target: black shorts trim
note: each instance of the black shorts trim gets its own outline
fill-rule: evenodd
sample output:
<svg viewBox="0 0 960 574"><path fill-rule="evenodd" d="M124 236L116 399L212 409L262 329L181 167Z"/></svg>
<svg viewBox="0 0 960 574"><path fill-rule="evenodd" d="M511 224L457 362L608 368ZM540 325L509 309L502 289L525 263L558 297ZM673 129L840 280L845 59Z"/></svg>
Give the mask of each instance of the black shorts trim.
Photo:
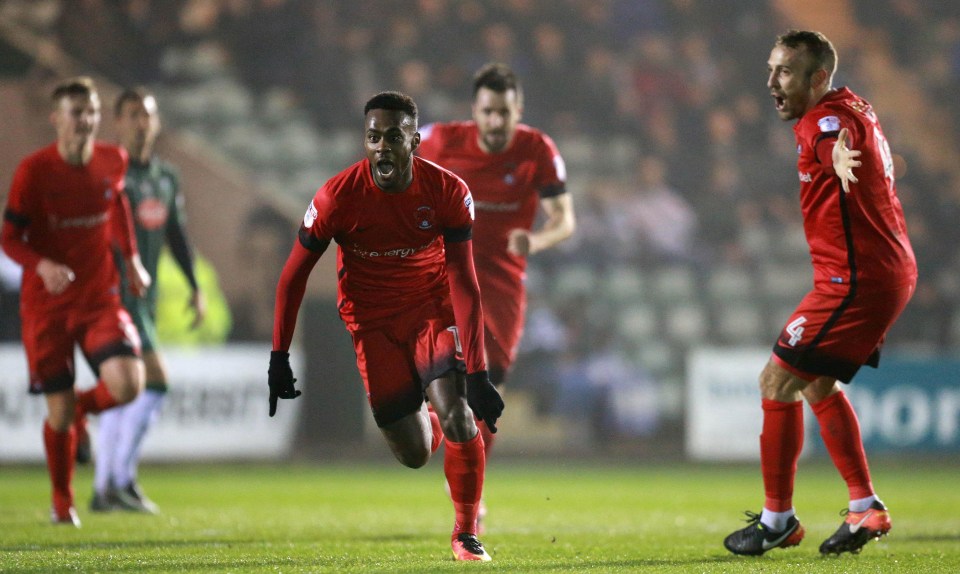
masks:
<svg viewBox="0 0 960 574"><path fill-rule="evenodd" d="M72 388L75 382L74 377L74 373L70 372L66 372L44 381L36 382L32 382L29 387L28 392L35 395L55 393Z"/></svg>
<svg viewBox="0 0 960 574"><path fill-rule="evenodd" d="M777 343L773 349L773 353L787 364L801 371L819 376L827 376L849 384L863 365L840 359L820 356L812 349L797 350L783 347ZM863 364L875 368L879 367L880 349L876 349Z"/></svg>
<svg viewBox="0 0 960 574"><path fill-rule="evenodd" d="M121 340L102 348L87 356L87 360L91 368L98 377L100 376L99 366L107 360L114 357L132 357L139 358L140 354L130 341Z"/></svg>

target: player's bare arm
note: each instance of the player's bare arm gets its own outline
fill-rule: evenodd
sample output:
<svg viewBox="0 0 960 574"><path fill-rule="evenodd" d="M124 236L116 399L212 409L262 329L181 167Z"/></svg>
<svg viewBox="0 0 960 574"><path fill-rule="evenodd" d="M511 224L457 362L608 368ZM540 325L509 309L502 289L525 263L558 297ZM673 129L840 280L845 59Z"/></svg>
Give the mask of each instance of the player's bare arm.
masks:
<svg viewBox="0 0 960 574"><path fill-rule="evenodd" d="M842 187L845 193L849 193L849 182L857 183L859 181L853 173L853 168L861 167L861 162L856 159L862 153L858 150L852 150L847 147L847 140L849 136L849 130L843 127L839 132L837 141L834 145L832 153L833 165L835 172L841 180Z"/></svg>
<svg viewBox="0 0 960 574"><path fill-rule="evenodd" d="M203 322L206 315L206 302L204 294L198 287L192 294L189 301L189 308L193 311L194 317L193 321L191 323L191 329L197 329Z"/></svg>
<svg viewBox="0 0 960 574"><path fill-rule="evenodd" d="M42 258L37 265L36 269L37 273L41 278L46 289L50 293L54 295L58 295L64 292L75 279L75 275L71 268L46 258Z"/></svg>
<svg viewBox="0 0 960 574"><path fill-rule="evenodd" d="M541 229L534 231L518 228L511 231L508 237L508 252L513 255L525 257L550 248L570 237L575 232L576 222L572 199L570 193L564 193L559 195L541 199L541 206L547 218Z"/></svg>
<svg viewBox="0 0 960 574"><path fill-rule="evenodd" d="M138 254L135 253L127 259L127 266L131 289L138 297L144 297L152 282L151 277L144 267Z"/></svg>

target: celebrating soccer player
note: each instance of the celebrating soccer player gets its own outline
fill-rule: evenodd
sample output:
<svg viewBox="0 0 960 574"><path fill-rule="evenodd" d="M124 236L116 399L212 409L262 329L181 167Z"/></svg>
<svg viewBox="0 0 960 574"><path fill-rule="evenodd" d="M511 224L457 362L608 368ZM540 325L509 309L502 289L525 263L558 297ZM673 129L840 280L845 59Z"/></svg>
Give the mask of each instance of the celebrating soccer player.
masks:
<svg viewBox="0 0 960 574"><path fill-rule="evenodd" d="M761 514L748 513L750 525L727 536L723 545L734 554L759 555L773 548L799 545L805 533L796 516L792 501L795 471L803 440L802 399L806 398L817 418L825 446L849 490L849 503L845 520L836 532L820 545L821 554L857 553L870 540L886 534L891 528L890 513L874 491L855 413L837 381L849 383L863 364L877 367L883 338L912 296L917 277L916 261L906 231L902 207L897 197L890 148L872 106L847 88L831 87L838 57L832 43L817 31L791 31L777 38L768 61L768 86L778 115L783 121L798 120L795 125L802 214L814 270L814 286L790 316L773 349L772 357L760 376L763 416L760 445L765 501Z"/></svg>
<svg viewBox="0 0 960 574"><path fill-rule="evenodd" d="M491 560L477 536L477 516L485 469L483 440L473 416L496 432L495 424L503 409L501 397L488 378L484 357L483 320L479 289L474 269L471 240L474 206L469 189L460 177L412 154L420 144L416 103L399 92L383 92L370 99L365 106L364 135L365 159L344 170L321 187L309 205L277 287L273 347L269 367L270 415L275 413L278 399L295 399L301 392L295 389L288 353L309 273L333 239L338 245L338 309L354 343L358 368L364 382L373 417L397 460L412 468L422 467L445 440L444 469L456 515L450 544L456 560L487 561ZM427 411L424 395L433 408Z"/></svg>
<svg viewBox="0 0 960 574"><path fill-rule="evenodd" d="M500 388L515 358L524 323L526 304L524 277L527 256L552 247L572 235L575 228L573 203L565 188L566 171L563 160L553 142L546 134L521 123L523 108L523 90L513 71L504 64L490 63L476 72L473 83L472 121L434 124L424 127L419 155L456 173L468 184L475 199L474 258L483 302L486 354L491 381ZM487 457L494 442L494 435L480 422ZM539 205L547 217L540 230L532 230ZM487 513L481 500L480 519Z"/></svg>
<svg viewBox="0 0 960 574"><path fill-rule="evenodd" d="M193 258L184 227L183 199L179 187L179 176L174 167L154 155L154 145L160 129L159 113L155 97L143 88L125 89L117 99L114 110L120 143L131 157L125 181L125 191L131 206L139 251L145 268L152 277L156 276L161 250L167 244L192 289L192 295L188 303L194 314L194 326L200 325L205 313L205 300L194 275ZM89 507L94 511L127 510L151 513L159 512L157 506L143 494L136 480L142 444L159 411L167 391L166 369L158 352L155 320L157 300L157 283L152 283L145 298L138 297L128 289L123 290L122 301L133 319L139 333L146 372L146 390L132 403L103 413L99 419L93 498Z"/></svg>
<svg viewBox="0 0 960 574"><path fill-rule="evenodd" d="M129 315L122 307L119 294L119 276L111 250L115 244L122 253L131 289L142 297L151 281L140 260L123 185L128 156L121 148L95 141L100 121L100 100L93 81L83 76L61 83L53 90L51 120L57 132L57 141L25 158L15 172L2 226L2 249L23 267L22 300L22 336L29 368L29 392L46 396L47 414L43 432L48 468L52 484L52 522L81 526L74 505L72 479L79 432L85 434L84 417L133 400L144 386L144 368L140 356L140 339ZM74 346L78 344L99 380L93 389L75 392Z"/></svg>

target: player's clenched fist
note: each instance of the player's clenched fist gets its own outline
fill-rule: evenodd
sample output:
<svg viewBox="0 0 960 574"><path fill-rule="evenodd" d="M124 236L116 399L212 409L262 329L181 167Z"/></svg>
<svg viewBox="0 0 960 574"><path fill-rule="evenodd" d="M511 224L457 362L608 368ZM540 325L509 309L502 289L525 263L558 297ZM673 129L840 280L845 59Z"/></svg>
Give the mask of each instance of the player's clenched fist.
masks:
<svg viewBox="0 0 960 574"><path fill-rule="evenodd" d="M468 404L478 418L484 421L492 433L498 432L495 424L504 409L504 403L498 391L489 379L487 370L466 374L466 388Z"/></svg>
<svg viewBox="0 0 960 574"><path fill-rule="evenodd" d="M294 384L296 380L293 376L292 370L289 363L289 353L282 351L271 351L270 364L268 371L268 384L270 389L269 400L269 416L273 417L276 413L278 398L287 399L294 399L301 395L301 391L294 388Z"/></svg>

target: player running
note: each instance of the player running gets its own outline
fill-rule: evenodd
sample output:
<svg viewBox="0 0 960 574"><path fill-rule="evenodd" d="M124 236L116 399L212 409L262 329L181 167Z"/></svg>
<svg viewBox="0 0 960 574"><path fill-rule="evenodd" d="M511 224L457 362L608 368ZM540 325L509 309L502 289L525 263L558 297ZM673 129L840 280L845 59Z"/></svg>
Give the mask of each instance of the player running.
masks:
<svg viewBox="0 0 960 574"><path fill-rule="evenodd" d="M483 420L493 432L504 403L488 377L484 360L483 319L479 292L473 264L471 238L474 204L467 185L454 174L412 154L420 144L415 102L399 92L383 92L370 99L365 106L364 139L366 158L333 177L320 188L309 205L277 287L273 347L269 367L270 415L275 414L278 398L295 399L301 392L295 389L288 353L309 274L332 240L338 244L338 308L355 347L358 368L365 385L373 417L396 458L407 467L421 468L444 440L445 448L444 470L456 515L450 543L455 560L487 561L491 559L477 536L477 513L483 485L485 462L483 441L473 417ZM428 414L424 395L434 409Z"/></svg>
<svg viewBox="0 0 960 574"><path fill-rule="evenodd" d="M890 514L873 489L856 414L837 382L849 383L863 364L877 367L884 337L910 299L917 280L916 261L907 235L902 207L897 197L891 151L872 106L847 88L831 88L837 60L835 47L821 33L810 31L791 31L777 38L768 62L768 86L780 119L795 120L801 207L814 270L814 289L805 296L789 319L773 349L773 355L760 376L764 425L760 436L761 466L766 497L761 514L748 513L750 525L727 536L723 545L734 554L760 555L770 549L798 545L806 534L795 513L792 501L795 471L803 440L802 398L806 398L816 416L826 448L847 485L850 498L844 523L819 548L821 554L858 553L868 541L886 534L891 530Z"/></svg>
<svg viewBox="0 0 960 574"><path fill-rule="evenodd" d="M144 368L140 356L140 339L128 313L122 307L119 294L119 276L111 250L116 245L123 255L132 291L143 296L151 280L140 261L123 184L128 155L121 148L95 141L101 118L99 97L93 81L84 76L59 83L52 93L51 121L57 132L57 141L22 160L14 175L2 229L2 249L23 267L21 314L23 341L29 366L29 393L45 395L47 412L43 433L48 469L52 484L52 522L81 526L74 505L72 482L79 429L87 413L96 413L133 400L144 386ZM74 346L78 345L98 378L96 386L80 393L75 390Z"/></svg>
<svg viewBox="0 0 960 574"><path fill-rule="evenodd" d="M154 146L160 130L160 118L155 96L143 88L126 89L117 98L114 109L120 143L131 155L125 182L125 192L130 202L140 254L145 267L152 277L156 277L161 251L167 245L192 289L192 295L188 303L194 314L194 328L201 323L205 314L205 300L195 278L192 254L184 226L185 215L178 173L172 165L154 156ZM157 283L150 285L146 298L137 297L128 289L123 290L122 301L136 325L142 344L143 359L146 369L146 390L132 403L103 413L99 419L93 495L90 506L93 511L129 510L155 514L160 510L142 491L136 480L142 444L159 412L167 392L167 372L158 350L155 320L157 301Z"/></svg>
<svg viewBox="0 0 960 574"><path fill-rule="evenodd" d="M453 171L467 182L475 201L476 217L473 230L474 259L483 302L486 355L491 381L500 389L516 357L517 347L523 331L527 299L524 279L528 256L550 248L571 236L576 228L572 199L565 189L566 172L563 160L550 136L522 123L523 95L520 83L513 71L504 64L490 63L477 70L473 82L472 121L432 124L424 127L418 155ZM494 442L494 435L479 421L488 458ZM537 231L532 230L539 205L547 219ZM485 505L481 502L481 520L486 512Z"/></svg>

